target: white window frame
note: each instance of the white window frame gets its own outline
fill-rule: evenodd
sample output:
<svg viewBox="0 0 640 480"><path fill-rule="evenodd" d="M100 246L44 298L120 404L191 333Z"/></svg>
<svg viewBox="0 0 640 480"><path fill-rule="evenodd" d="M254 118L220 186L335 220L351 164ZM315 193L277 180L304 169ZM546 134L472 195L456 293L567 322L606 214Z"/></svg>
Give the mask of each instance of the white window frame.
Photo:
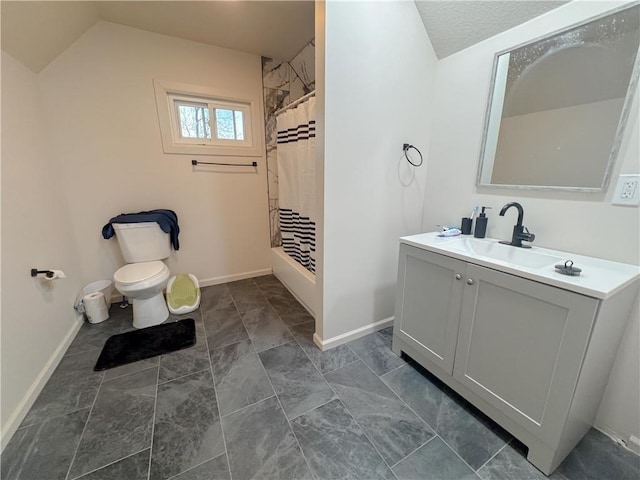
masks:
<svg viewBox="0 0 640 480"><path fill-rule="evenodd" d="M163 149L165 153L195 155L248 156L262 156L261 138L255 133L260 131L259 101L254 99L239 98L211 88L180 83L154 80L154 87ZM211 139L205 138L188 138L182 137L178 110L175 102L206 104L209 110L210 120ZM218 139L216 133L215 108L241 111L243 115L243 140L229 139Z"/></svg>

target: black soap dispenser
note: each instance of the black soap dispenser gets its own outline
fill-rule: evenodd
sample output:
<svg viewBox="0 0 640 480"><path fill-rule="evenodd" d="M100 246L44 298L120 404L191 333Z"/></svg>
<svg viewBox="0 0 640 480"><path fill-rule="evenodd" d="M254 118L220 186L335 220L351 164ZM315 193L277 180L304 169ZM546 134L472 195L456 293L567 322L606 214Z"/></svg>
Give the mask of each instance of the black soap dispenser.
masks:
<svg viewBox="0 0 640 480"><path fill-rule="evenodd" d="M480 214L476 220L474 235L475 238L485 238L486 234L488 219L485 213L485 209L489 209L492 207L485 207L483 206Z"/></svg>

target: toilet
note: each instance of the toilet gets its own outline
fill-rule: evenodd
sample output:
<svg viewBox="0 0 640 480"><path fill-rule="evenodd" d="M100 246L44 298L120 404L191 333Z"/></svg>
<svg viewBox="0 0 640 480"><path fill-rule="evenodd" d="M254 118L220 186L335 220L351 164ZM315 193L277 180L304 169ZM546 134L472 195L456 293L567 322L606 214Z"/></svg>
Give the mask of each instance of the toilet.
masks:
<svg viewBox="0 0 640 480"><path fill-rule="evenodd" d="M139 223L113 224L117 240L125 260L127 264L116 271L113 276L116 289L130 300L133 306L133 326L138 329L160 324L168 318L169 312L163 294L163 290L166 286L170 277L169 268L161 261L170 255L170 236L161 230L158 224L154 222Z"/></svg>

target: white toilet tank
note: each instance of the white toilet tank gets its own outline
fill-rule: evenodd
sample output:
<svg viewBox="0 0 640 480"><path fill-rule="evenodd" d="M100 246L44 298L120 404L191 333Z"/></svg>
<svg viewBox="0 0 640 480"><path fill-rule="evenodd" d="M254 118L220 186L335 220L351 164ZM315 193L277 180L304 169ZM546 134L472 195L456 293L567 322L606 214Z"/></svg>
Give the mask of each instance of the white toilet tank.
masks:
<svg viewBox="0 0 640 480"><path fill-rule="evenodd" d="M144 262L156 260L161 260L169 257L171 249L169 234L162 231L162 230L156 222L144 222L142 223L113 223L113 225L120 248L126 262L131 263Z"/></svg>

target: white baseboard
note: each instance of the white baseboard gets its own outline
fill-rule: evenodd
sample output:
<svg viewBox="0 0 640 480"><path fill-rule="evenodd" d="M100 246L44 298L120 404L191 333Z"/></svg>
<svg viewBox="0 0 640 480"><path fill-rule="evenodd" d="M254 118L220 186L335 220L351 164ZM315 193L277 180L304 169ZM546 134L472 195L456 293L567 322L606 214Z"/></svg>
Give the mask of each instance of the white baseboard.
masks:
<svg viewBox="0 0 640 480"><path fill-rule="evenodd" d="M617 432L616 432L611 428L605 425L594 425L594 428L604 434L610 438L616 443L622 446L628 450L636 454L636 455L640 455L640 445L637 441L637 437L632 435L626 440Z"/></svg>
<svg viewBox="0 0 640 480"><path fill-rule="evenodd" d="M390 317L376 322L353 330L337 336L324 340L314 333L313 338L314 343L323 351L328 350L337 346L351 341L387 327L393 325L394 317Z"/></svg>
<svg viewBox="0 0 640 480"><path fill-rule="evenodd" d="M221 284L244 279L267 275L272 273L272 268L258 270L230 275L217 277L213 277L205 279L198 279L199 286L203 287ZM114 288L115 292L111 295L112 304L117 304L121 302L123 295Z"/></svg>
<svg viewBox="0 0 640 480"><path fill-rule="evenodd" d="M225 276L215 277L204 279L197 279L201 287L211 286L244 279L249 278L267 275L272 273L272 269L270 268L230 275Z"/></svg>
<svg viewBox="0 0 640 480"><path fill-rule="evenodd" d="M83 323L82 316L76 316L76 321L66 335L61 343L54 352L44 366L16 408L7 421L2 427L0 442L0 452L4 449L18 428L56 368L81 327Z"/></svg>

